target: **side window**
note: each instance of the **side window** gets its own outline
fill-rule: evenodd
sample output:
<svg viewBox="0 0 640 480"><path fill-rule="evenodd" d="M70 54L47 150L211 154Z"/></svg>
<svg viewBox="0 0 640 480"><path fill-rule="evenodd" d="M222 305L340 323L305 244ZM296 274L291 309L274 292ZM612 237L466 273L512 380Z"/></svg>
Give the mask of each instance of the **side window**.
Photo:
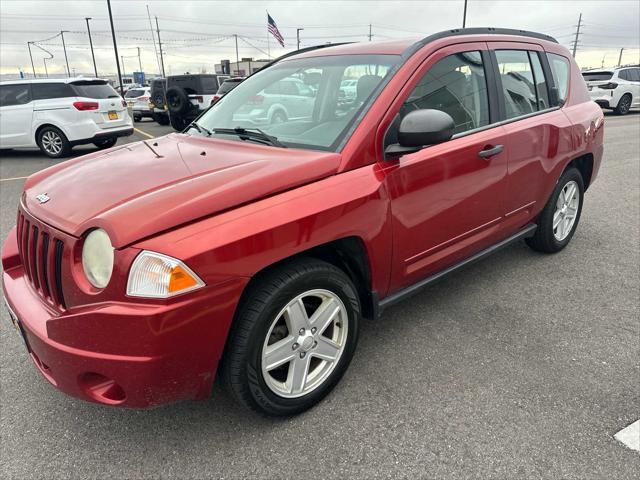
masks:
<svg viewBox="0 0 640 480"><path fill-rule="evenodd" d="M638 82L640 82L640 68L632 68L634 69L630 69L631 75L631 81Z"/></svg>
<svg viewBox="0 0 640 480"><path fill-rule="evenodd" d="M556 54L548 53L547 55L554 81L554 83L558 90L558 96L560 101L563 102L566 100L568 91L570 67L569 61L564 57Z"/></svg>
<svg viewBox="0 0 640 480"><path fill-rule="evenodd" d="M446 112L453 118L455 125L454 133L460 133L484 126L489 124L489 105L485 73L481 55L479 51L469 51L448 56L438 61L428 70L401 107L400 116L403 117L411 111L419 109L436 109Z"/></svg>
<svg viewBox="0 0 640 480"><path fill-rule="evenodd" d="M4 85L0 86L0 107L8 106L23 105L29 103L31 100L31 94L29 84L16 84L12 85Z"/></svg>
<svg viewBox="0 0 640 480"><path fill-rule="evenodd" d="M533 70L533 74L537 97L538 109L541 110L547 109L551 106L549 100L547 84L541 62L538 53L534 51L530 51L529 54Z"/></svg>
<svg viewBox="0 0 640 480"><path fill-rule="evenodd" d="M33 99L36 100L71 97L75 96L70 86L64 83L34 83L32 86Z"/></svg>
<svg viewBox="0 0 640 480"><path fill-rule="evenodd" d="M625 80L631 80L629 73L631 71L627 70L620 70L618 73L618 78Z"/></svg>
<svg viewBox="0 0 640 480"><path fill-rule="evenodd" d="M496 55L506 109L506 117L509 119L533 113L539 110L536 90L535 79L527 51L519 50L496 50Z"/></svg>

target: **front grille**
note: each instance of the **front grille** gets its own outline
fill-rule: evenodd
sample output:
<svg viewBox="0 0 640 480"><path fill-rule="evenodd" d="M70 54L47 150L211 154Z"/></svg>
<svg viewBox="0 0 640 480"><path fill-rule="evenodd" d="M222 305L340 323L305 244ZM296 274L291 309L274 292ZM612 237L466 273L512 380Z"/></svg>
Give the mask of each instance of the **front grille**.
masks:
<svg viewBox="0 0 640 480"><path fill-rule="evenodd" d="M37 292L49 303L56 307L64 309L65 305L62 283L62 259L64 252L64 242L61 238L57 238L55 232L35 220L29 218L19 211L17 221L17 230L19 253L27 278Z"/></svg>

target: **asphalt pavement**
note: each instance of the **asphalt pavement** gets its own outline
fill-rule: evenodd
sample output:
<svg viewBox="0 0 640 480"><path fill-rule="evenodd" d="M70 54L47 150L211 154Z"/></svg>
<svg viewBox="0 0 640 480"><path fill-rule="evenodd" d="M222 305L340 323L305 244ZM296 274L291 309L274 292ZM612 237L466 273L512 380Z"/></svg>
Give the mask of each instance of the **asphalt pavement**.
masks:
<svg viewBox="0 0 640 480"><path fill-rule="evenodd" d="M598 178L587 193L579 229L567 249L553 256L536 253L519 243L452 276L385 312L381 320L363 322L358 349L349 370L328 398L306 414L283 420L265 419L244 411L216 386L210 401L181 403L146 411L105 407L68 397L51 387L35 369L4 310L0 320L0 479L54 478L301 478L510 478L627 479L640 478L640 455L613 439L614 434L640 417L640 246L640 113L621 117L607 114L605 158ZM3 239L15 221L15 209L25 176L55 163L35 151L13 151L0 159L0 225ZM134 126L154 137L170 130L147 120ZM146 136L138 132L124 141L136 141ZM95 150L84 146L75 150L76 155Z"/></svg>

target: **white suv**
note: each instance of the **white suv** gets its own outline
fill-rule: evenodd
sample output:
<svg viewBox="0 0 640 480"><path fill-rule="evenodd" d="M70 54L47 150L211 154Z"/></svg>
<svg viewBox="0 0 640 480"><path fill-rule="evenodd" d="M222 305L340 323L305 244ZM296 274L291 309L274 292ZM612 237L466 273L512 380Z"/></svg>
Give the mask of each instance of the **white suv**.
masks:
<svg viewBox="0 0 640 480"><path fill-rule="evenodd" d="M612 109L618 114L623 115L628 113L630 109L640 108L640 67L636 66L624 66L612 69L602 69L592 70L581 72L585 80L592 100L599 104L603 109Z"/></svg>
<svg viewBox="0 0 640 480"><path fill-rule="evenodd" d="M38 147L49 157L58 158L68 155L74 145L93 143L100 149L115 146L118 137L131 135L133 131L132 122L127 110L125 102L105 80L75 78L77 79L46 79L24 80L0 82L0 149L8 149L22 147Z"/></svg>

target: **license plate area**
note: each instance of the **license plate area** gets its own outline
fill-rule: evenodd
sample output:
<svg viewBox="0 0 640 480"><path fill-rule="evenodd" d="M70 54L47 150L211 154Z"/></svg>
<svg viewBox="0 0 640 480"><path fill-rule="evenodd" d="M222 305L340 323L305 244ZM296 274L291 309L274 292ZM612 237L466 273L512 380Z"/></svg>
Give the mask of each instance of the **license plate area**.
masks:
<svg viewBox="0 0 640 480"><path fill-rule="evenodd" d="M115 111L109 111L108 114L108 119L111 120L117 120L118 118L118 113Z"/></svg>

